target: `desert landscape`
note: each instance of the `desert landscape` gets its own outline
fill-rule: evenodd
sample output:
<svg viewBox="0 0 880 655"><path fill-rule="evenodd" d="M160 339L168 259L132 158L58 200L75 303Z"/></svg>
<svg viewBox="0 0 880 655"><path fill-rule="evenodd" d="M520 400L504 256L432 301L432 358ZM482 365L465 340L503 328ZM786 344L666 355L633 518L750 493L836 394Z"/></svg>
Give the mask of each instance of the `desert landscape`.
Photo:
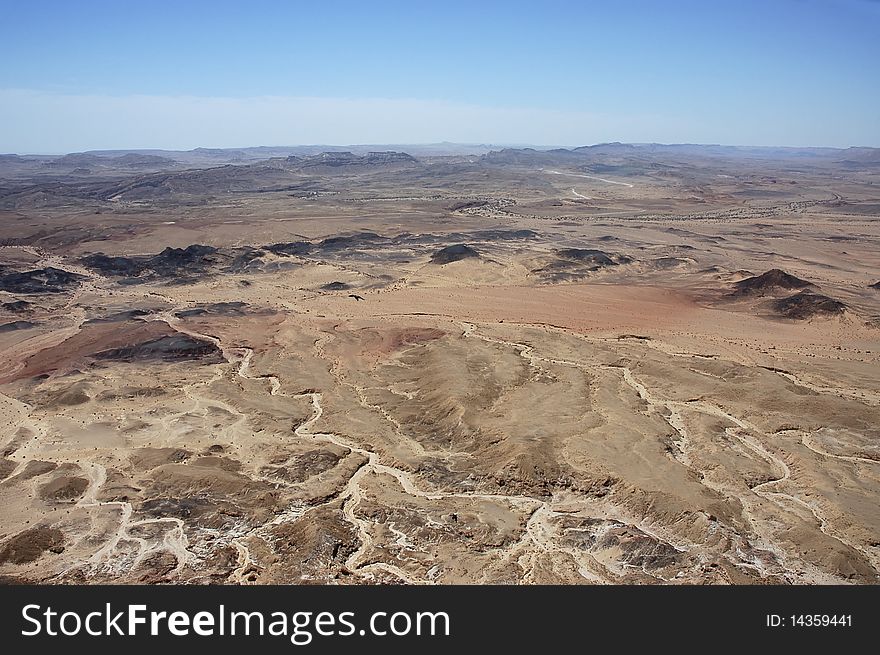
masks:
<svg viewBox="0 0 880 655"><path fill-rule="evenodd" d="M453 145L167 151L99 151L58 156L0 155L0 577L22 583L329 584L878 584L880 569L880 149L760 148L610 143L576 148L543 149Z"/></svg>

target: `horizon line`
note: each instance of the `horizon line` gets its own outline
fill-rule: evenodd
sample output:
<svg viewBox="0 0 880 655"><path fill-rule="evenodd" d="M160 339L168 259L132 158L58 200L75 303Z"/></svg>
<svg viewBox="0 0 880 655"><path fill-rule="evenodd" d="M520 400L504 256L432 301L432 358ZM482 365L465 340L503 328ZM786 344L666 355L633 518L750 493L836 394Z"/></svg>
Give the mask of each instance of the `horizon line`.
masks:
<svg viewBox="0 0 880 655"><path fill-rule="evenodd" d="M59 157L74 154L85 154L123 152L145 152L154 151L176 153L192 153L202 150L241 151L265 149L322 148L362 148L388 146L403 147L455 146L464 147L476 147L513 149L570 150L606 146L640 146L724 148L747 149L812 150L844 151L854 149L864 149L879 150L880 146L855 145L839 146L744 144L722 143L638 141L606 141L576 145L545 144L524 142L478 142L464 141L396 142L391 141L370 143L308 143L277 145L264 144L241 146L197 146L193 148L143 147L105 147L83 150L44 152L0 152L0 156L37 157Z"/></svg>

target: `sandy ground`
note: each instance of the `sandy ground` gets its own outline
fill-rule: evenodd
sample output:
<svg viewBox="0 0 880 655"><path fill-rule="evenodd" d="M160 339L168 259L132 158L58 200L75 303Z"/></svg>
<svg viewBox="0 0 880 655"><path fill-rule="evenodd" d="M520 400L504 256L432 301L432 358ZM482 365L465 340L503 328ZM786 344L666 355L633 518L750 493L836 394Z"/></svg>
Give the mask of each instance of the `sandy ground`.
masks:
<svg viewBox="0 0 880 655"><path fill-rule="evenodd" d="M580 175L575 192L607 202L611 210L571 203L573 177L537 170L498 182L495 197L515 196L515 207L448 209L450 199L362 201L363 189L335 179L339 193L313 203L257 196L200 206L131 204L90 219L85 210L17 208L20 222L37 232L56 219L70 239L0 247L4 265L14 272L55 267L83 276L56 293L2 292L3 302L28 301L26 309L3 305L4 324L23 323L0 331L0 423L4 437L0 471L0 573L5 579L50 582L300 583L877 583L880 572L880 292L868 286L880 279L880 233L874 217L795 204L830 197L820 178L808 189L787 190L777 203L718 200L754 186L724 178L695 213L687 208L692 189L664 185L662 179ZM184 280L145 276L133 283L85 264L79 257L96 252L143 257L196 242L232 251ZM737 295L738 283L779 268L846 308L827 314L784 316L776 303L797 292L773 286ZM266 244L353 235L358 239L343 248L288 255L263 250ZM874 190L863 179L843 178L837 191L868 203ZM477 255L442 264L433 260L444 245L469 243ZM373 181L374 195L427 196L425 190ZM255 264L231 269L244 245L261 249ZM674 219L649 216L661 202L677 203L683 213ZM486 229L532 230L523 236L480 235ZM371 245L357 234L365 229L389 238ZM437 237L390 239L403 232Z"/></svg>

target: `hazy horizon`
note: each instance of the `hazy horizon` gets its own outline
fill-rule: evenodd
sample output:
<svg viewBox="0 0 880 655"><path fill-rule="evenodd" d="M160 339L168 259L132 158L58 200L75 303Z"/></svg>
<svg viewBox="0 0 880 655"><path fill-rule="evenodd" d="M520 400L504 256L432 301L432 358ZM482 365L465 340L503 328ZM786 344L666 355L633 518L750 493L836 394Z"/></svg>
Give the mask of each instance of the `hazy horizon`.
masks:
<svg viewBox="0 0 880 655"><path fill-rule="evenodd" d="M674 147L728 148L737 149L821 150L876 149L878 147L861 145L837 146L709 143L645 141L641 142L607 141L593 143L569 144L509 143L477 142L437 141L435 142L389 143L310 143L242 145L224 146L202 145L184 149L178 148L139 147L131 148L98 148L83 150L44 152L4 152L0 151L0 155L14 155L24 157L58 157L71 154L117 153L137 152L146 153L154 152L187 153L202 150L244 151L263 149L274 150L331 148L335 149L352 148L359 149L374 148L427 148L439 146L446 146L453 150L457 147L464 148L497 148L550 150L559 149L571 149L609 145Z"/></svg>

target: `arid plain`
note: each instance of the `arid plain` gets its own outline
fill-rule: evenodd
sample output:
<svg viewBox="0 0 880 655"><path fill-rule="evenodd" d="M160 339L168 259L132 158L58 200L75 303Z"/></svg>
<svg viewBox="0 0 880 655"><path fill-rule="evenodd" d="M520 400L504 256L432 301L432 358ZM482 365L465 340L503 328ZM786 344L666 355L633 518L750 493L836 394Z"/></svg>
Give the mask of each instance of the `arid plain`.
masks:
<svg viewBox="0 0 880 655"><path fill-rule="evenodd" d="M322 152L314 149L75 154L59 158L0 156L0 574L6 582L81 583L687 583L880 583L880 151L868 149L802 150L608 144L574 149L412 148L404 152Z"/></svg>

